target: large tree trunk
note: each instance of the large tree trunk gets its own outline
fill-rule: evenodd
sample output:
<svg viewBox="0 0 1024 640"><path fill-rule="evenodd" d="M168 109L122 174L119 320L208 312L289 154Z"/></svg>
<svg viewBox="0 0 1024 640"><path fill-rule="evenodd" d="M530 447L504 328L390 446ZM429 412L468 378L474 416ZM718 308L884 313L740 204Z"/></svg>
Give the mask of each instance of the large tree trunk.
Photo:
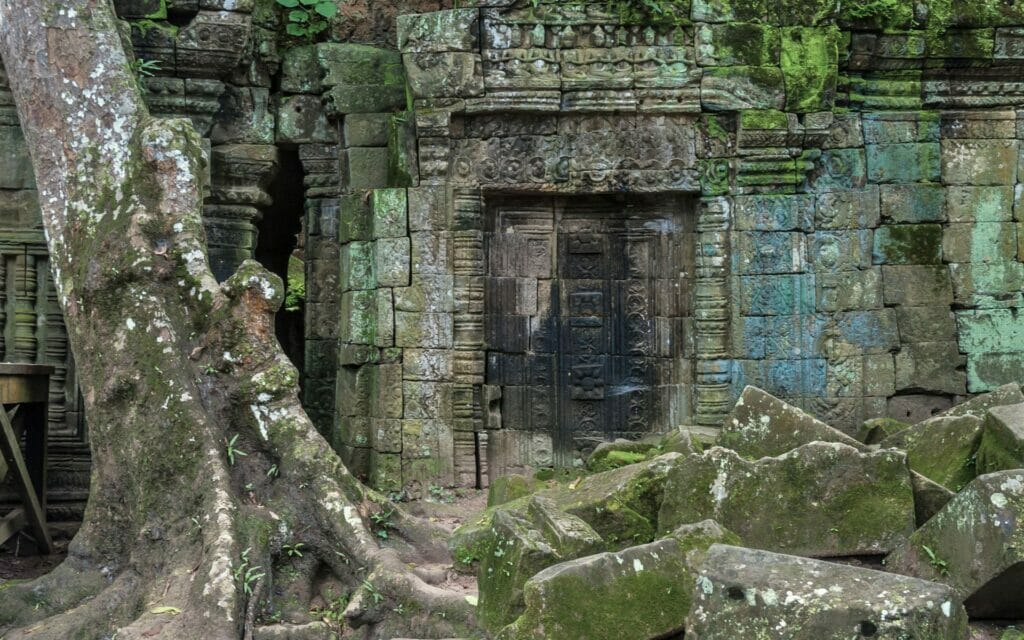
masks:
<svg viewBox="0 0 1024 640"><path fill-rule="evenodd" d="M197 136L188 121L152 119L138 91L109 0L0 0L0 47L33 160L53 270L86 405L93 458L92 489L84 523L63 564L39 581L0 586L0 636L7 638L154 638L250 638L260 625L279 619L310 623L308 607L323 590L328 617L342 615L366 637L457 635L471 628L472 608L461 595L427 585L407 566L414 559L444 561L444 541L432 530L395 509L387 548L368 527L370 515L394 508L351 476L312 425L297 401L297 374L273 337L273 316L282 298L280 279L250 261L221 286L209 271L201 215L203 158ZM305 635L321 637L312 624Z"/></svg>

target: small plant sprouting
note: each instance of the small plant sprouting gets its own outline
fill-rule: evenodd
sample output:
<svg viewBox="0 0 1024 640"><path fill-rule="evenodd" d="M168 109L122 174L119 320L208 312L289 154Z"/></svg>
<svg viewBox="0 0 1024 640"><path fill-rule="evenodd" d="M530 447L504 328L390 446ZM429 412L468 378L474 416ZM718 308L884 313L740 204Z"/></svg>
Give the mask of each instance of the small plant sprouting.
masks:
<svg viewBox="0 0 1024 640"><path fill-rule="evenodd" d="M383 540L387 540L389 536L388 529L396 528L394 522L392 521L393 509L385 511L383 510L370 514L370 517L374 524L374 530L376 535Z"/></svg>
<svg viewBox="0 0 1024 640"><path fill-rule="evenodd" d="M367 591L375 604L380 604L384 599L384 595L367 579L363 579L362 584L363 588Z"/></svg>
<svg viewBox="0 0 1024 640"><path fill-rule="evenodd" d="M159 62L160 61L141 58L137 58L131 62L132 71L139 77L151 77L155 75L155 72L163 70Z"/></svg>
<svg viewBox="0 0 1024 640"><path fill-rule="evenodd" d="M302 551L305 546L303 542L299 542L294 544L287 544L283 545L282 549L288 557L303 557Z"/></svg>
<svg viewBox="0 0 1024 640"><path fill-rule="evenodd" d="M241 588L246 596L251 596L256 583L265 576L259 565L254 566L250 566L248 555L252 547L245 549L240 555L240 563L233 571L234 582Z"/></svg>
<svg viewBox="0 0 1024 640"><path fill-rule="evenodd" d="M949 576L948 562L941 558L927 545L922 545L922 549L928 557L930 563L935 569L939 571L940 575L945 576Z"/></svg>
<svg viewBox="0 0 1024 640"><path fill-rule="evenodd" d="M239 436L238 434L234 434L227 442L227 455L229 463L232 467L235 463L236 457L241 456L243 457L248 455L247 453L239 449L237 449L235 445Z"/></svg>
<svg viewBox="0 0 1024 640"><path fill-rule="evenodd" d="M327 20L335 16L339 10L335 0L276 0L277 4L288 10L286 14L286 33L290 36L309 39L327 29L329 25Z"/></svg>
<svg viewBox="0 0 1024 640"><path fill-rule="evenodd" d="M269 478L275 478L279 476L279 470L277 464L273 464L268 470L266 476Z"/></svg>

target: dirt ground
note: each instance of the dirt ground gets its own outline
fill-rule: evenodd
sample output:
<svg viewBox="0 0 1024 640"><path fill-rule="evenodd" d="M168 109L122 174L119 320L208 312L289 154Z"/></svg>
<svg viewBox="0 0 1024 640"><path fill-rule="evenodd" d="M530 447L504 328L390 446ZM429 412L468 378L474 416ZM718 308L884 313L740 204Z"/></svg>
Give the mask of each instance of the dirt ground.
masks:
<svg viewBox="0 0 1024 640"><path fill-rule="evenodd" d="M56 552L47 556L39 555L31 538L26 535L19 534L0 547L0 584L7 580L14 579L31 579L47 573L63 561L67 554L67 547L70 539L58 530L54 530L50 533L55 536L54 544Z"/></svg>

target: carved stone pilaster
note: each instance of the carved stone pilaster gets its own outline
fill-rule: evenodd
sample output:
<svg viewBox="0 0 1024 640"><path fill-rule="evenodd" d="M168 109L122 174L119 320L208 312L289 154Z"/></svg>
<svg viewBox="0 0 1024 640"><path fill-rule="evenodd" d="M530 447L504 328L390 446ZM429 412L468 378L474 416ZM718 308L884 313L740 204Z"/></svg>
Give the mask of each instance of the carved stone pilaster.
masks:
<svg viewBox="0 0 1024 640"><path fill-rule="evenodd" d="M10 361L21 362L35 362L37 346L36 327L37 280L36 265L36 256L25 253L17 256L14 262L14 274L15 294L13 336L13 345L9 344L7 356Z"/></svg>
<svg viewBox="0 0 1024 640"><path fill-rule="evenodd" d="M697 363L696 372L696 419L698 424L719 426L730 407L729 325L730 319L729 296L729 232L731 221L732 201L725 197L701 199L697 224L695 315Z"/></svg>
<svg viewBox="0 0 1024 640"><path fill-rule="evenodd" d="M212 151L212 177L211 194L203 208L211 267L217 279L223 280L230 276L243 260L254 257L257 236L256 223L261 215L261 209L272 203L266 187L276 171L278 164L276 146L233 144L215 147Z"/></svg>

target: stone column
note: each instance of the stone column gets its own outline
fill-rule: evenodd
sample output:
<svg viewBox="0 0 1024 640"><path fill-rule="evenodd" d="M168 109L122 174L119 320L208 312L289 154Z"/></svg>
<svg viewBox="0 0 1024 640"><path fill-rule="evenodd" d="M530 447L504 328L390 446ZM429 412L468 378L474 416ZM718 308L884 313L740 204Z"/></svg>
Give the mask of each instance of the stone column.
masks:
<svg viewBox="0 0 1024 640"><path fill-rule="evenodd" d="M272 203L266 188L277 169L277 148L271 145L230 144L214 147L211 156L211 170L212 174L211 193L204 206L204 216L211 267L216 278L222 281L232 274L243 260L253 257L257 239L257 223L261 215L261 209Z"/></svg>
<svg viewBox="0 0 1024 640"><path fill-rule="evenodd" d="M732 203L730 199L723 197L701 199L697 227L697 237L695 314L697 349L696 386L696 422L701 425L719 426L729 410L731 402L730 390L729 331L730 316L729 295L729 233Z"/></svg>

